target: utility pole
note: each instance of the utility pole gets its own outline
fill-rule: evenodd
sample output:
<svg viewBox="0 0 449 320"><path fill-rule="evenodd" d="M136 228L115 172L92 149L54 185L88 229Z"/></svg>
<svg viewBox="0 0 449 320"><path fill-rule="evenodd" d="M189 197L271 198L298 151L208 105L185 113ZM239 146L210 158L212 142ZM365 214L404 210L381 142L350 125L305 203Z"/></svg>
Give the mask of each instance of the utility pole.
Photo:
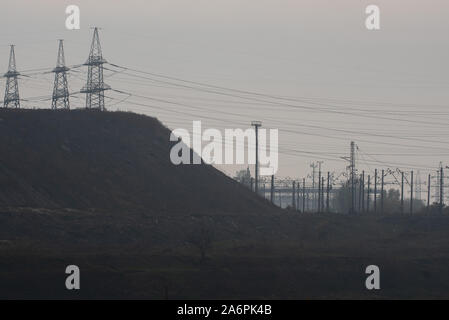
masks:
<svg viewBox="0 0 449 320"><path fill-rule="evenodd" d="M326 206L326 212L329 213L330 211L330 197L329 199L330 195L330 173L328 170L327 175L327 189Z"/></svg>
<svg viewBox="0 0 449 320"><path fill-rule="evenodd" d="M324 193L325 195L324 189L325 179L323 175L322 179L321 188L321 211L324 212L324 203L325 205L324 198Z"/></svg>
<svg viewBox="0 0 449 320"><path fill-rule="evenodd" d="M319 174L318 189L318 204L317 202L318 209L318 213L322 212L321 211L321 170L319 170Z"/></svg>
<svg viewBox="0 0 449 320"><path fill-rule="evenodd" d="M355 143L356 142L352 141L350 147L350 169L351 189L351 213L354 214L355 212Z"/></svg>
<svg viewBox="0 0 449 320"><path fill-rule="evenodd" d="M428 177L428 186L427 201L427 208L430 209L430 201L431 185L431 174L429 174Z"/></svg>
<svg viewBox="0 0 449 320"><path fill-rule="evenodd" d="M315 208L316 194L315 187L316 189L315 180L316 168L318 167L316 163L309 164L312 169L312 208L312 212Z"/></svg>
<svg viewBox="0 0 449 320"><path fill-rule="evenodd" d="M404 173L405 172L401 171L401 214L405 213L404 212Z"/></svg>
<svg viewBox="0 0 449 320"><path fill-rule="evenodd" d="M414 214L413 213L413 190L414 192L413 188L414 182L413 183L414 177L414 173L415 172L411 171L411 175L410 188L410 215Z"/></svg>
<svg viewBox="0 0 449 320"><path fill-rule="evenodd" d="M282 209L282 192L280 188L278 192L279 196L279 201L280 205L279 205Z"/></svg>
<svg viewBox="0 0 449 320"><path fill-rule="evenodd" d="M374 212L377 213L377 185L378 175L378 171L379 170L375 169L375 173L374 190Z"/></svg>
<svg viewBox="0 0 449 320"><path fill-rule="evenodd" d="M443 198L444 194L443 195L444 189L444 176L443 167L441 164L440 171L440 199L439 204L440 214L443 214L444 200Z"/></svg>
<svg viewBox="0 0 449 320"><path fill-rule="evenodd" d="M360 213L362 208L362 204L363 188L362 179L362 175L360 175L359 178L359 187L358 204L358 212Z"/></svg>
<svg viewBox="0 0 449 320"><path fill-rule="evenodd" d="M310 207L310 188L307 188L306 191L306 209L309 213L310 209L309 211Z"/></svg>
<svg viewBox="0 0 449 320"><path fill-rule="evenodd" d="M80 93L86 93L86 109L96 109L101 111L105 111L104 91L108 90L111 88L104 83L103 68L103 64L108 62L104 59L103 59L99 36L97 27L95 27L88 60L84 65L88 67L88 75L87 82L85 87L81 89Z"/></svg>
<svg viewBox="0 0 449 320"><path fill-rule="evenodd" d="M292 184L292 209L295 210L296 210L296 201L295 197L296 193L295 186L295 181L293 181Z"/></svg>
<svg viewBox="0 0 449 320"><path fill-rule="evenodd" d="M14 51L15 46L11 44L10 49L10 53L8 71L3 75L6 79L6 86L4 100L4 107L7 108L11 107L16 108L20 108L20 103L18 83L18 76L21 74L17 72L16 68L15 49Z"/></svg>
<svg viewBox="0 0 449 320"><path fill-rule="evenodd" d="M296 186L296 210L299 211L300 211L300 184L299 180L296 184L297 188Z"/></svg>
<svg viewBox="0 0 449 320"><path fill-rule="evenodd" d="M260 121L252 121L251 125L255 127L256 150L255 172L255 192L258 196L259 194L259 147L259 138L258 131L262 124Z"/></svg>
<svg viewBox="0 0 449 320"><path fill-rule="evenodd" d="M369 174L368 176L367 193L367 210L368 214L370 210L370 191L371 177Z"/></svg>
<svg viewBox="0 0 449 320"><path fill-rule="evenodd" d="M363 169L362 174L362 193L361 197L362 201L362 211L365 212L365 172Z"/></svg>
<svg viewBox="0 0 449 320"><path fill-rule="evenodd" d="M59 47L56 68L52 70L55 75L54 86L52 98L52 110L61 109L70 109L69 98L69 92L67 78L67 73L70 69L66 67L65 62L63 40L59 40Z"/></svg>
<svg viewBox="0 0 449 320"><path fill-rule="evenodd" d="M384 169L382 169L381 187L381 212L383 215L384 211Z"/></svg>
<svg viewBox="0 0 449 320"><path fill-rule="evenodd" d="M436 184L437 184L435 188L435 196L434 194L435 199L435 203L438 205L439 205L440 193L440 181L441 183L440 176L440 169L442 165L441 161L438 168L436 171Z"/></svg>
<svg viewBox="0 0 449 320"><path fill-rule="evenodd" d="M305 210L305 178L303 178L303 191L302 198L303 196L302 211L304 214Z"/></svg>
<svg viewBox="0 0 449 320"><path fill-rule="evenodd" d="M323 209L323 193L322 195L323 184L321 172L321 165L322 165L324 161L317 161L318 165L318 169L319 175L318 180L319 178L318 185L318 212L321 212Z"/></svg>
<svg viewBox="0 0 449 320"><path fill-rule="evenodd" d="M270 200L272 204L274 200L274 175L272 175L271 177L271 181L270 196Z"/></svg>

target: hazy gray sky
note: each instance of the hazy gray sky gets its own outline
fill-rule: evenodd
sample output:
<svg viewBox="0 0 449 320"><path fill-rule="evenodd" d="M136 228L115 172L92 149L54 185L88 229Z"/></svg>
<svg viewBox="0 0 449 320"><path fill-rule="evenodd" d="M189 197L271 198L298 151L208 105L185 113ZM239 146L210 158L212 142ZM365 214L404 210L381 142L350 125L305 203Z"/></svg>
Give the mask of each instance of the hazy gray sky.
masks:
<svg viewBox="0 0 449 320"><path fill-rule="evenodd" d="M59 37L65 39L67 65L82 64L87 58L93 25L103 27L100 34L105 58L114 64L220 86L293 98L280 104L278 100L262 103L176 87L123 74L107 77L107 83L117 89L195 107L207 108L207 112L187 107L132 97L126 102L115 104L125 97L111 91L106 94L115 100L109 102L110 108L128 109L158 117L171 128L182 127L191 128L191 122L205 116L219 120L203 119L203 127L232 128L255 119L263 121L265 127L280 129L280 174L301 177L308 173L310 162L324 159L323 170L342 171L347 164L339 158L349 153L350 140L354 140L360 148L359 169L371 170L378 167L427 169L436 168L440 160L449 164L448 122L449 80L449 2L445 0L374 0L370 1L354 0L209 0L105 1L16 0L3 2L0 14L0 64L6 72L10 43L16 44L17 63L19 70L54 67ZM51 94L52 74L22 78L20 90L23 98ZM81 8L81 31L65 31L65 7L74 3ZM381 8L381 30L373 32L365 28L365 7L374 3ZM84 72L70 76L70 91L80 90L86 70L77 69ZM47 107L47 102L24 102L25 106ZM72 99L72 106L83 106L83 97ZM161 109L133 105L132 102L157 106ZM236 168L220 168L229 173Z"/></svg>

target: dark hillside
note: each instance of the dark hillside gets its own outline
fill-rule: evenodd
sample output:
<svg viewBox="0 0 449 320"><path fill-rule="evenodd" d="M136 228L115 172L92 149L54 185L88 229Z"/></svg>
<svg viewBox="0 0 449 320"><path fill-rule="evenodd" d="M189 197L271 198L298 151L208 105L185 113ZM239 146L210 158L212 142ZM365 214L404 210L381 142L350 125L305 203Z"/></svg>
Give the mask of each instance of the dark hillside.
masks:
<svg viewBox="0 0 449 320"><path fill-rule="evenodd" d="M173 166L169 158L169 131L155 119L130 113L115 112L28 110L0 110L0 299L99 299L103 298L140 299L323 299L327 298L384 299L449 298L449 219L447 215L429 214L395 216L390 213L372 215L304 214L275 208L212 167L207 165ZM81 290L71 291L65 289L65 268L73 263L81 269ZM381 290L370 291L365 288L366 267L373 264L379 266L381 273Z"/></svg>
<svg viewBox="0 0 449 320"><path fill-rule="evenodd" d="M117 112L100 112L83 110L54 112L49 110L0 110L0 207L64 208L137 211L159 214L167 212L171 214L260 213L275 210L272 206L211 166L205 165L175 166L170 162L169 153L173 143L169 141L170 131L156 119L131 113Z"/></svg>

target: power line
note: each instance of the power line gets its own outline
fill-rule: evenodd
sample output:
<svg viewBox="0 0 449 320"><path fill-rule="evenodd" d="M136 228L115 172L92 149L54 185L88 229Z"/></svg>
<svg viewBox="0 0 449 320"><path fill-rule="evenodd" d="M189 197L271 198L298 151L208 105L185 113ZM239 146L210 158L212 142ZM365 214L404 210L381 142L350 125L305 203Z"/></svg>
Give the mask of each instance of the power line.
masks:
<svg viewBox="0 0 449 320"><path fill-rule="evenodd" d="M327 108L317 108L301 105L296 105L288 103L284 103L277 101L264 100L257 98L232 94L202 88L183 85L172 82L163 81L135 75L137 77L145 78L177 86L185 87L196 90L223 95L232 96L240 98L282 106L294 108L303 109L314 111L334 113L335 114L350 115L359 117L363 117L381 119L389 121L397 121L409 123L415 123L422 124L447 126L445 123L439 122L417 121L405 119L391 118L375 115L367 115L342 111ZM233 92L246 95L250 95L277 100L290 101L295 100L286 98L255 92L224 87L193 81L158 74L130 68L113 64L109 64L112 66L143 74L145 74L166 79L205 87ZM311 104L323 106L338 107L333 105L312 102ZM365 111L367 110L354 109L354 111Z"/></svg>

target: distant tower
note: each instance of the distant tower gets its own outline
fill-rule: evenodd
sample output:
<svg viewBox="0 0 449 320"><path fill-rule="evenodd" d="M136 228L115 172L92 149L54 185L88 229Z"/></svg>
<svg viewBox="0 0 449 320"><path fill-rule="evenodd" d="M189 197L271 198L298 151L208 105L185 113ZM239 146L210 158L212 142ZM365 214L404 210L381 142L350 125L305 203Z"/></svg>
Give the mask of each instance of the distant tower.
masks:
<svg viewBox="0 0 449 320"><path fill-rule="evenodd" d="M66 72L70 70L65 65L64 49L63 44L63 40L59 40L59 46L57 62L56 68L52 70L55 74L54 87L52 99L52 110L61 109L70 109L69 98L69 92L68 87L67 76Z"/></svg>
<svg viewBox="0 0 449 320"><path fill-rule="evenodd" d="M105 111L104 92L105 90L109 90L111 88L109 86L104 84L103 73L103 64L107 62L102 56L102 52L98 33L98 29L96 26L94 29L94 33L89 56L88 61L84 65L88 66L88 77L86 86L81 90L81 93L86 93L86 109L97 109L101 111Z"/></svg>
<svg viewBox="0 0 449 320"><path fill-rule="evenodd" d="M19 74L16 69L16 63L15 56L14 45L11 45L9 63L8 72L4 76L6 79L6 87L4 101L4 107L7 108L11 107L16 108L20 108L20 102L18 84L18 78Z"/></svg>

